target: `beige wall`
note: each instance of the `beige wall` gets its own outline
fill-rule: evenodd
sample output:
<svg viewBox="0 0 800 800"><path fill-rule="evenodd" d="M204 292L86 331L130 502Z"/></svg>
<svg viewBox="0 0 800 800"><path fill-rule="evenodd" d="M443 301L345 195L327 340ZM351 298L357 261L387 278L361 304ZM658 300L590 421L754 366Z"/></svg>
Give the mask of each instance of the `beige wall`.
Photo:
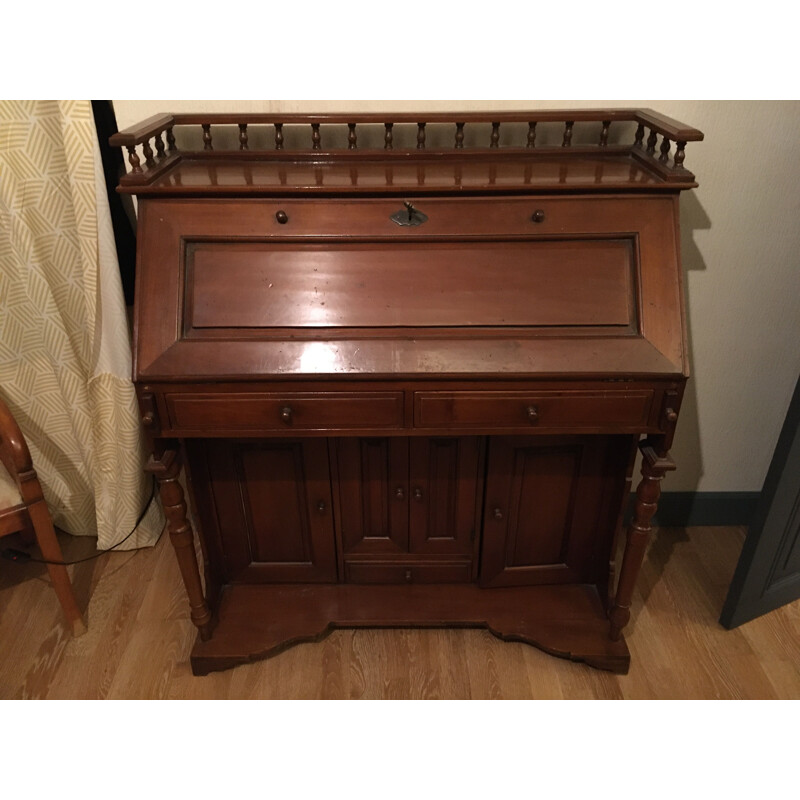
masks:
<svg viewBox="0 0 800 800"><path fill-rule="evenodd" d="M679 470L664 481L666 491L760 491L800 367L800 117L800 102L771 102L627 101L557 102L524 101L114 101L120 129L161 111L267 111L412 110L418 109L463 110L565 107L648 106L704 131L706 140L686 147L686 166L696 174L701 187L682 196L683 265L686 277L692 372L673 451Z"/></svg>

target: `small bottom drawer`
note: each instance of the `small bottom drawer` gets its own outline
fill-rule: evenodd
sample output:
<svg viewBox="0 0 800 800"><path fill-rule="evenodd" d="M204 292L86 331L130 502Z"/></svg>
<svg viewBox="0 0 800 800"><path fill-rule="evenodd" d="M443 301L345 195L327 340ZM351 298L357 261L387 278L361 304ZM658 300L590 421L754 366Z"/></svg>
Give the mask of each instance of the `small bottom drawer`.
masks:
<svg viewBox="0 0 800 800"><path fill-rule="evenodd" d="M470 561L403 562L389 561L379 562L372 561L368 562L345 562L345 581L349 583L370 584L397 584L470 582L472 565Z"/></svg>

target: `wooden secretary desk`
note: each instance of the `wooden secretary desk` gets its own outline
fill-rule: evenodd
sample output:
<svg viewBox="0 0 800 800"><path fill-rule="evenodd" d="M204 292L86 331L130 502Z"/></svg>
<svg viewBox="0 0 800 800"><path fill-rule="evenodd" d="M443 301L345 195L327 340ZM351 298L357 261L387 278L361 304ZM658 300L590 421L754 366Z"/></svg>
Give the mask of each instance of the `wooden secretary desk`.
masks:
<svg viewBox="0 0 800 800"><path fill-rule="evenodd" d="M429 114L245 115L180 114L156 116L111 138L128 150L131 168L118 190L139 196L134 378L160 490L198 636L191 660L196 675L261 658L339 626L476 626L597 667L626 673L630 658L622 634L656 505L688 373L679 248L678 197L697 183L683 164L686 143L703 139L701 132L646 109ZM618 575L613 562L638 446L643 455L641 481ZM179 474L184 464L202 549L203 578Z"/></svg>

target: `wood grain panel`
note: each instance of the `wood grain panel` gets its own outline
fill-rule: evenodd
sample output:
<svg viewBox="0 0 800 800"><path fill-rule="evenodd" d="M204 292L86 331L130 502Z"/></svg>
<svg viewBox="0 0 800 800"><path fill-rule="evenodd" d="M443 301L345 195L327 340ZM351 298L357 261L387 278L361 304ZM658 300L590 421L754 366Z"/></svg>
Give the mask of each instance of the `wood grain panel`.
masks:
<svg viewBox="0 0 800 800"><path fill-rule="evenodd" d="M171 393L166 395L167 408L173 428L189 430L203 429L207 431L278 430L282 431L344 428L349 427L393 427L402 425L403 392L368 393L346 392L266 393L250 392L214 393L190 393Z"/></svg>
<svg viewBox="0 0 800 800"><path fill-rule="evenodd" d="M476 512L480 441L478 437L424 438L411 440L410 472L410 552L418 554L471 555L479 525Z"/></svg>
<svg viewBox="0 0 800 800"><path fill-rule="evenodd" d="M191 308L190 328L392 327L627 326L635 323L630 314L635 307L632 240L606 240L505 242L454 244L319 243L315 244L199 243L187 249L187 307Z"/></svg>
<svg viewBox="0 0 800 800"><path fill-rule="evenodd" d="M206 464L192 464L194 492L213 494L216 519L204 518L205 526L211 525L226 566L227 581L336 581L336 567L330 479L328 464L327 444L324 440L310 439L302 441L283 440L242 443L223 441L208 441L200 453ZM192 448L193 458L198 458L198 448Z"/></svg>
<svg viewBox="0 0 800 800"><path fill-rule="evenodd" d="M579 390L558 392L540 392L533 390L529 392L518 391L506 392L489 391L457 392L414 392L414 423L416 427L507 427L537 429L579 427L597 428L611 425L630 426L639 429L647 423L654 395L653 391L617 391L587 392Z"/></svg>
<svg viewBox="0 0 800 800"><path fill-rule="evenodd" d="M607 570L616 509L606 500L618 484L624 481L630 447L630 437L568 437L532 439L495 437L490 439L484 512L480 581L485 587L574 582L600 583L603 568Z"/></svg>
<svg viewBox="0 0 800 800"><path fill-rule="evenodd" d="M343 438L336 440L335 447L338 472L338 497L341 526L340 533L344 555L371 553L377 554L406 553L408 549L408 440L389 438Z"/></svg>

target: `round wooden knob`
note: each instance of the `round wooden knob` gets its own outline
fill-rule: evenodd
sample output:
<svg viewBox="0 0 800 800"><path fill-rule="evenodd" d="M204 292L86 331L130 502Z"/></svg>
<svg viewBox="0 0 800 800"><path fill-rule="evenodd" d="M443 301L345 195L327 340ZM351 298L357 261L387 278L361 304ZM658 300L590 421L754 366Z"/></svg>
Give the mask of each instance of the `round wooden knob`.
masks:
<svg viewBox="0 0 800 800"><path fill-rule="evenodd" d="M279 224L286 224L288 221L288 216L286 212L280 209L275 215L277 220Z"/></svg>
<svg viewBox="0 0 800 800"><path fill-rule="evenodd" d="M404 489L402 486L398 486L395 491L395 495L398 500L403 500L405 495L404 493Z"/></svg>
<svg viewBox="0 0 800 800"><path fill-rule="evenodd" d="M152 427L155 421L155 417L153 411L148 411L150 412L145 413L142 418L142 422L143 426L147 428Z"/></svg>
<svg viewBox="0 0 800 800"><path fill-rule="evenodd" d="M406 569L405 572L405 578L406 582L411 582L412 580L412 573L411 569Z"/></svg>
<svg viewBox="0 0 800 800"><path fill-rule="evenodd" d="M290 423L293 417L293 413L291 407L286 406L281 409L280 414L281 420L286 423Z"/></svg>
<svg viewBox="0 0 800 800"><path fill-rule="evenodd" d="M420 501L422 500L423 494L421 488L418 487L414 489L413 494L415 500Z"/></svg>
<svg viewBox="0 0 800 800"><path fill-rule="evenodd" d="M667 408L665 412L666 419L671 423L675 423L677 421L678 415L676 411L671 408Z"/></svg>
<svg viewBox="0 0 800 800"><path fill-rule="evenodd" d="M526 408L526 412L529 422L532 424L538 421L539 416L537 407L531 405Z"/></svg>
<svg viewBox="0 0 800 800"><path fill-rule="evenodd" d="M502 511L499 507L495 507L493 510L493 518L498 521L499 521L503 519L503 515Z"/></svg>
<svg viewBox="0 0 800 800"><path fill-rule="evenodd" d="M531 217L532 221L536 223L540 223L544 221L545 217L545 213L542 209L538 209L533 213Z"/></svg>
<svg viewBox="0 0 800 800"><path fill-rule="evenodd" d="M321 500L321 501L318 502L317 508L320 513L324 512L326 508L326 506L325 502Z"/></svg>

